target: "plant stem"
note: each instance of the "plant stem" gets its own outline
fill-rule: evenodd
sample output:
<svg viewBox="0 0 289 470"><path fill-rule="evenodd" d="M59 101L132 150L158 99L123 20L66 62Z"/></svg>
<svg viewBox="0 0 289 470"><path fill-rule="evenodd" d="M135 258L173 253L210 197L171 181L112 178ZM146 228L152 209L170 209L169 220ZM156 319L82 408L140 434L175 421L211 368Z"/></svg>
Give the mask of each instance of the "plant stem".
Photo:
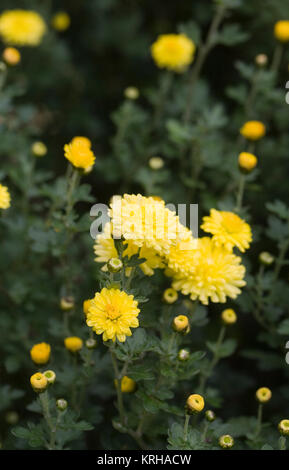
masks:
<svg viewBox="0 0 289 470"><path fill-rule="evenodd" d="M186 414L185 416L185 420L183 434L183 438L185 442L187 441L188 433L188 428L190 419L190 415Z"/></svg>
<svg viewBox="0 0 289 470"><path fill-rule="evenodd" d="M154 130L159 126L162 116L164 109L165 103L172 83L173 75L171 71L166 71L166 72L162 74L160 84L159 94L155 109L155 111L153 121L153 125L152 130Z"/></svg>
<svg viewBox="0 0 289 470"><path fill-rule="evenodd" d="M113 351L111 347L110 349L111 357L113 366L116 383L117 397L118 409L120 417L121 422L124 427L125 423L125 415L123 402L123 398L121 390L121 382L122 376L119 370L117 362L117 359L114 352Z"/></svg>
<svg viewBox="0 0 289 470"><path fill-rule="evenodd" d="M278 71L281 64L283 53L283 51L284 49L282 44L278 43L275 48L272 61L271 70L277 74Z"/></svg>
<svg viewBox="0 0 289 470"><path fill-rule="evenodd" d="M219 351L225 336L226 328L225 326L222 326L217 340L215 351L212 358L211 362L208 368L207 372L200 377L200 382L199 386L200 392L202 395L204 393L205 385L213 370L219 360Z"/></svg>
<svg viewBox="0 0 289 470"><path fill-rule="evenodd" d="M281 436L279 440L279 444L280 450L286 450L286 438L285 436Z"/></svg>
<svg viewBox="0 0 289 470"><path fill-rule="evenodd" d="M55 448L55 441L56 429L53 425L53 424L50 413L49 402L49 397L48 392L46 389L44 392L39 395L39 397L41 404L44 418L46 422L50 432L50 437L49 450L51 450Z"/></svg>
<svg viewBox="0 0 289 470"><path fill-rule="evenodd" d="M246 178L244 174L241 174L240 177L236 203L235 210L238 214L241 211L242 207L244 193L245 185Z"/></svg>
<svg viewBox="0 0 289 470"><path fill-rule="evenodd" d="M209 424L206 420L205 424L204 429L202 436L202 441L204 442L206 441L206 437L209 425Z"/></svg>
<svg viewBox="0 0 289 470"><path fill-rule="evenodd" d="M257 422L256 431L254 437L254 439L257 439L260 433L262 425L262 421L263 407L262 403L259 403L257 417Z"/></svg>

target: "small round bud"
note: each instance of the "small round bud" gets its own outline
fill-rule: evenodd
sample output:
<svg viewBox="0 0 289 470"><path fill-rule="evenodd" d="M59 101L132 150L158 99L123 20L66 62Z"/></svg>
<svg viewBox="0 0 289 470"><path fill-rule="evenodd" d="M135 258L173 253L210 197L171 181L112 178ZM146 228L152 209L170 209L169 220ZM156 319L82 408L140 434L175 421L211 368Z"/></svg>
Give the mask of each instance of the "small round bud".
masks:
<svg viewBox="0 0 289 470"><path fill-rule="evenodd" d="M175 302L178 298L178 294L176 290L172 288L168 288L164 291L163 295L163 299L167 304L171 304Z"/></svg>
<svg viewBox="0 0 289 470"><path fill-rule="evenodd" d="M123 264L121 260L117 258L112 258L108 261L107 265L108 271L111 273L115 273L119 272L123 268Z"/></svg>
<svg viewBox="0 0 289 470"><path fill-rule="evenodd" d="M219 438L219 444L223 449L227 449L232 448L234 444L234 440L232 436L228 435L224 435Z"/></svg>
<svg viewBox="0 0 289 470"><path fill-rule="evenodd" d="M198 394L192 394L187 398L186 405L186 410L188 414L195 414L200 413L203 409L205 405L205 404L204 400L202 396Z"/></svg>
<svg viewBox="0 0 289 470"><path fill-rule="evenodd" d="M175 331L180 333L187 334L190 332L190 328L189 321L188 317L184 315L179 315L174 318L172 326Z"/></svg>
<svg viewBox="0 0 289 470"><path fill-rule="evenodd" d="M224 325L231 325L237 322L237 316L234 310L232 309L226 309L222 311L221 318Z"/></svg>
<svg viewBox="0 0 289 470"><path fill-rule="evenodd" d="M259 262L264 265L266 266L270 266L274 261L275 259L273 255L272 255L268 252L261 252L259 256Z"/></svg>
<svg viewBox="0 0 289 470"><path fill-rule="evenodd" d="M97 341L95 339L91 338L90 338L86 340L85 344L87 349L95 349L97 345Z"/></svg>
<svg viewBox="0 0 289 470"><path fill-rule="evenodd" d="M124 393L132 393L136 390L137 386L136 382L132 379L127 376L123 376L121 380L121 392ZM117 387L118 381L116 380L113 382L115 383L115 387Z"/></svg>
<svg viewBox="0 0 289 470"><path fill-rule="evenodd" d="M280 434L285 436L289 436L289 419L284 419L279 422L278 427Z"/></svg>
<svg viewBox="0 0 289 470"><path fill-rule="evenodd" d="M74 299L73 297L69 296L65 297L62 297L60 301L60 306L61 310L66 311L72 310L73 309L75 304Z"/></svg>
<svg viewBox="0 0 289 470"><path fill-rule="evenodd" d="M245 138L252 141L256 141L264 137L266 133L266 128L264 124L262 122L252 120L254 121L248 121L244 123L240 130L241 135Z"/></svg>
<svg viewBox="0 0 289 470"><path fill-rule="evenodd" d="M181 349L180 351L179 349L178 355L178 359L181 361L187 361L189 359L190 355L190 351L187 349Z"/></svg>
<svg viewBox="0 0 289 470"><path fill-rule="evenodd" d="M47 380L49 385L55 384L54 383L56 379L56 375L54 371L52 370L48 370L44 372L43 373Z"/></svg>
<svg viewBox="0 0 289 470"><path fill-rule="evenodd" d="M33 389L36 393L41 393L45 391L48 385L48 382L46 377L42 373L38 372L31 376L30 381L31 385Z"/></svg>
<svg viewBox="0 0 289 470"><path fill-rule="evenodd" d="M47 364L50 358L51 352L51 348L49 344L44 342L36 344L31 348L30 353L31 359L32 359L34 363L38 365L42 365Z"/></svg>
<svg viewBox="0 0 289 470"><path fill-rule="evenodd" d="M33 143L31 147L31 150L34 156L38 157L42 157L46 155L47 153L47 149L46 145L42 142L41 141L37 141Z"/></svg>
<svg viewBox="0 0 289 470"><path fill-rule="evenodd" d="M61 398L59 399L57 399L56 404L57 408L61 411L67 410L66 409L68 405L68 403L65 399Z"/></svg>
<svg viewBox="0 0 289 470"><path fill-rule="evenodd" d="M254 155L250 153L246 152L241 152L243 153L240 153L238 158L239 170L243 173L247 174L253 171L253 170L256 166L258 162L257 157Z"/></svg>
<svg viewBox="0 0 289 470"><path fill-rule="evenodd" d="M70 337L65 338L64 343L66 349L73 353L75 353L82 349L83 345L83 342L81 338L74 336Z"/></svg>
<svg viewBox="0 0 289 470"><path fill-rule="evenodd" d="M15 411L8 411L5 416L5 418L6 422L10 425L16 425L19 420L19 416L17 412Z"/></svg>
<svg viewBox="0 0 289 470"><path fill-rule="evenodd" d="M282 20L277 22L276 22L274 26L274 35L277 40L283 43L289 42L289 21L287 20Z"/></svg>
<svg viewBox="0 0 289 470"><path fill-rule="evenodd" d="M207 410L205 413L205 417L208 422L213 422L216 418L216 417L215 413L211 410Z"/></svg>
<svg viewBox="0 0 289 470"><path fill-rule="evenodd" d="M262 403L268 402L271 398L272 397L272 393L270 389L266 387L260 387L256 392L256 397L259 402Z"/></svg>
<svg viewBox="0 0 289 470"><path fill-rule="evenodd" d="M149 160L149 167L154 170L158 170L162 168L163 168L164 164L164 160L160 157L156 156L157 157L151 157Z"/></svg>
<svg viewBox="0 0 289 470"><path fill-rule="evenodd" d="M71 22L70 17L67 12L62 11L58 11L52 18L51 23L53 28L57 31L61 32L67 30L69 27Z"/></svg>
<svg viewBox="0 0 289 470"><path fill-rule="evenodd" d="M265 67L267 65L268 61L268 56L265 54L258 54L255 58L255 62L257 66L261 67Z"/></svg>
<svg viewBox="0 0 289 470"><path fill-rule="evenodd" d="M11 47L6 47L3 52L2 55L2 57L7 64L12 66L16 65L20 62L21 58L21 55L17 48Z"/></svg>
<svg viewBox="0 0 289 470"><path fill-rule="evenodd" d="M131 87L127 87L124 91L124 94L125 98L132 100L134 100L138 99L139 95L139 91L136 87L130 86Z"/></svg>

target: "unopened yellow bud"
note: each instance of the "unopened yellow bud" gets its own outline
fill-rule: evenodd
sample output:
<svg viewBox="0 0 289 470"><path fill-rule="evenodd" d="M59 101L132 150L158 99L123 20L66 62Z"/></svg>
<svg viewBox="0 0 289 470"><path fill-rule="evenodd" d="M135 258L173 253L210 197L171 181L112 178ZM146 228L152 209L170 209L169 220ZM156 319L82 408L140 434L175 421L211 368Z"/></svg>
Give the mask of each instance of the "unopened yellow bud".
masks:
<svg viewBox="0 0 289 470"><path fill-rule="evenodd" d="M205 404L204 400L202 396L198 394L192 394L187 398L186 405L186 410L188 414L195 414L200 413L203 409L205 405Z"/></svg>
<svg viewBox="0 0 289 470"><path fill-rule="evenodd" d="M124 393L132 393L136 390L137 386L136 382L132 379L127 376L123 376L121 380L121 392ZM119 381L115 380L115 386L117 387L118 382Z"/></svg>
<svg viewBox="0 0 289 470"><path fill-rule="evenodd" d="M125 98L132 100L134 100L138 99L139 95L139 91L136 87L130 86L131 87L127 87L124 91L124 94Z"/></svg>
<svg viewBox="0 0 289 470"><path fill-rule="evenodd" d="M62 297L60 301L60 306L61 310L66 311L72 310L73 309L75 304L74 299L73 297Z"/></svg>
<svg viewBox="0 0 289 470"><path fill-rule="evenodd" d="M163 299L167 304L171 304L175 302L178 298L178 294L176 290L172 288L168 288L164 291L163 295Z"/></svg>
<svg viewBox="0 0 289 470"><path fill-rule="evenodd" d="M66 409L68 405L67 401L65 399L61 398L56 401L56 405L59 410L62 411L66 410Z"/></svg>
<svg viewBox="0 0 289 470"><path fill-rule="evenodd" d="M43 373L47 380L49 385L55 384L54 383L56 379L56 375L54 371L52 370L48 370L44 372Z"/></svg>
<svg viewBox="0 0 289 470"><path fill-rule="evenodd" d="M175 317L173 321L173 328L176 332L180 332L181 333L186 334L190 332L190 328L189 321L188 317L184 315L180 315L176 317Z"/></svg>
<svg viewBox="0 0 289 470"><path fill-rule="evenodd" d="M256 397L259 402L262 403L268 402L271 398L272 397L272 393L270 389L266 387L262 387L258 389L256 393Z"/></svg>
<svg viewBox="0 0 289 470"><path fill-rule="evenodd" d="M36 344L31 348L30 353L31 358L35 364L42 365L46 364L49 361L51 353L51 349L50 345L44 342Z"/></svg>
<svg viewBox="0 0 289 470"><path fill-rule="evenodd" d="M82 349L83 345L83 342L81 338L74 336L70 337L65 338L64 342L66 349L73 353L75 353Z"/></svg>
<svg viewBox="0 0 289 470"><path fill-rule="evenodd" d="M267 65L268 61L268 56L265 54L258 54L255 58L255 60L256 64L260 67L265 67Z"/></svg>
<svg viewBox="0 0 289 470"><path fill-rule="evenodd" d="M243 152L239 154L238 161L240 171L246 174L251 172L256 166L258 162L257 158L254 154L246 152Z"/></svg>
<svg viewBox="0 0 289 470"><path fill-rule="evenodd" d="M273 255L272 255L268 252L262 252L261 254L260 252L259 259L260 263L262 263L264 265L269 266L273 263L275 259Z"/></svg>
<svg viewBox="0 0 289 470"><path fill-rule="evenodd" d="M70 21L70 17L66 12L60 11L61 12L57 12L52 18L51 23L53 28L58 31L64 31L68 29L70 25L71 19Z"/></svg>
<svg viewBox="0 0 289 470"><path fill-rule="evenodd" d="M289 434L289 419L284 419L280 421L278 425L279 433L280 431L281 435L288 436Z"/></svg>
<svg viewBox="0 0 289 470"><path fill-rule="evenodd" d="M256 141L260 139L265 136L266 132L266 128L264 124L262 123L263 122L251 120L253 121L248 121L241 127L240 132L242 136L249 140Z"/></svg>
<svg viewBox="0 0 289 470"><path fill-rule="evenodd" d="M154 157L151 157L149 161L149 165L151 169L155 170L159 170L159 169L163 168L164 164L164 160L160 157L156 157L158 156Z"/></svg>
<svg viewBox="0 0 289 470"><path fill-rule="evenodd" d="M2 56L4 60L8 65L12 65L12 66L16 65L20 62L21 58L21 55L17 48L11 47L6 47L3 52L2 55Z"/></svg>
<svg viewBox="0 0 289 470"><path fill-rule="evenodd" d="M30 381L31 385L33 389L36 393L41 393L45 391L48 385L48 382L46 377L42 373L38 372L31 376Z"/></svg>
<svg viewBox="0 0 289 470"><path fill-rule="evenodd" d="M231 325L237 322L237 316L234 310L232 309L226 309L222 312L221 316L222 322L226 325Z"/></svg>
<svg viewBox="0 0 289 470"><path fill-rule="evenodd" d="M95 349L97 345L97 341L95 339L91 338L90 338L86 340L85 344L87 349Z"/></svg>
<svg viewBox="0 0 289 470"><path fill-rule="evenodd" d="M228 435L224 435L219 438L219 444L223 449L227 449L232 448L234 444L234 440L232 436Z"/></svg>
<svg viewBox="0 0 289 470"><path fill-rule="evenodd" d="M34 156L38 157L42 157L46 155L47 153L47 149L46 145L42 142L41 141L37 141L33 143L31 149Z"/></svg>
<svg viewBox="0 0 289 470"><path fill-rule="evenodd" d="M277 40L283 43L288 42L289 40L289 22L288 20L284 20L282 21L278 21L274 26L274 35Z"/></svg>

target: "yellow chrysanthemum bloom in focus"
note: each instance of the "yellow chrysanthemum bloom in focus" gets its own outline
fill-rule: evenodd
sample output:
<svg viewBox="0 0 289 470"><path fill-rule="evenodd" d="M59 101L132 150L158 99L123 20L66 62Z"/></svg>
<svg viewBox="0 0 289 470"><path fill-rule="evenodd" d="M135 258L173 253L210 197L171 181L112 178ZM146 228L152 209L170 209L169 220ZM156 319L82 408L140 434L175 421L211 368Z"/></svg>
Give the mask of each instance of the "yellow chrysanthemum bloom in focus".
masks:
<svg viewBox="0 0 289 470"><path fill-rule="evenodd" d="M70 25L71 22L70 17L67 12L62 11L58 11L52 18L51 23L53 28L58 31L64 31L68 29Z"/></svg>
<svg viewBox="0 0 289 470"><path fill-rule="evenodd" d="M7 187L0 184L0 209L8 209L10 206L11 199L10 194Z"/></svg>
<svg viewBox="0 0 289 470"><path fill-rule="evenodd" d="M136 328L139 326L138 315L140 311L138 308L138 302L134 300L133 296L129 295L125 292L118 289L111 289L103 288L100 293L96 293L89 307L86 321L88 326L92 328L96 334L102 335L104 341L110 340L114 341L117 339L121 342L125 341L127 336L132 336L131 328Z"/></svg>
<svg viewBox="0 0 289 470"><path fill-rule="evenodd" d="M258 162L258 161L257 157L253 154L248 152L241 152L239 155L238 160L239 168L242 172L246 173L250 173L256 166Z"/></svg>
<svg viewBox="0 0 289 470"><path fill-rule="evenodd" d="M34 345L30 351L30 354L31 358L35 364L45 364L49 361L51 353L51 349L50 345L44 342L37 344Z"/></svg>
<svg viewBox="0 0 289 470"><path fill-rule="evenodd" d="M83 138L77 137L79 138L74 139L68 144L64 145L64 152L65 156L75 168L83 169L84 170L90 167L94 164L95 157L86 140L84 142Z"/></svg>
<svg viewBox="0 0 289 470"><path fill-rule="evenodd" d="M186 405L186 409L189 414L193 414L200 413L203 409L205 405L204 399L201 395L197 394L192 394L187 398Z"/></svg>
<svg viewBox="0 0 289 470"><path fill-rule="evenodd" d="M242 136L249 140L256 141L264 137L266 133L266 129L265 125L261 122L252 120L253 121L248 121L241 127L240 132Z"/></svg>
<svg viewBox="0 0 289 470"><path fill-rule="evenodd" d="M70 337L68 337L64 339L64 344L66 349L73 353L77 352L82 349L83 346L83 342L81 338L74 336Z"/></svg>
<svg viewBox="0 0 289 470"><path fill-rule="evenodd" d="M0 16L0 34L4 42L10 44L24 46L35 46L39 45L46 30L46 26L44 21L38 13L34 11L16 9L14 10L8 10L3 12Z"/></svg>
<svg viewBox="0 0 289 470"><path fill-rule="evenodd" d="M207 305L210 300L215 303L225 303L228 297L234 299L241 293L240 288L246 284L244 280L245 268L241 263L241 258L228 251L222 246L218 246L208 237L198 239L198 246L196 253L193 273L186 275L179 274L175 276L172 284L173 288L180 291L185 295L189 295L192 300L199 299L201 303Z"/></svg>
<svg viewBox="0 0 289 470"><path fill-rule="evenodd" d="M21 55L17 48L11 47L6 47L3 52L2 55L3 58L5 62L9 65L16 65L20 62L21 58Z"/></svg>
<svg viewBox="0 0 289 470"><path fill-rule="evenodd" d="M160 68L166 68L173 71L180 72L184 71L191 63L193 61L196 48L194 42L183 34L169 34L165 35L160 35L156 41L151 45L151 53L156 65Z"/></svg>
<svg viewBox="0 0 289 470"><path fill-rule="evenodd" d="M132 393L136 390L137 386L136 382L132 379L127 376L123 376L121 380L121 392L124 393ZM117 379L116 381L115 379L115 385L117 388L118 383Z"/></svg>
<svg viewBox="0 0 289 470"><path fill-rule="evenodd" d="M211 209L210 216L203 217L203 223L201 227L204 231L213 234L212 241L218 246L224 246L230 252L235 246L242 252L249 248L252 238L252 234L250 226L239 217L239 216L232 212L222 211Z"/></svg>
<svg viewBox="0 0 289 470"><path fill-rule="evenodd" d="M277 22L274 27L274 34L275 38L281 42L288 42L289 40L289 21L287 20L283 20Z"/></svg>
<svg viewBox="0 0 289 470"><path fill-rule="evenodd" d="M256 392L256 397L259 402L262 403L268 402L271 398L272 397L272 393L270 389L267 387L260 387Z"/></svg>

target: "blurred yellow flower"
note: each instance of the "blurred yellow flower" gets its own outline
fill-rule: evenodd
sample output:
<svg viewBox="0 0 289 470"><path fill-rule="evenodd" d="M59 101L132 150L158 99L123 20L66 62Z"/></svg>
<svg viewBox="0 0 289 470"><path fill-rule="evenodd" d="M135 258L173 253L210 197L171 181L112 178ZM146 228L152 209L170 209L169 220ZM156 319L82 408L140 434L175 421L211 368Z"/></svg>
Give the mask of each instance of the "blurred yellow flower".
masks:
<svg viewBox="0 0 289 470"><path fill-rule="evenodd" d="M132 379L127 376L123 376L121 380L121 392L124 393L132 393L136 390L137 386L136 382ZM117 387L118 382L119 381L115 380L115 386Z"/></svg>
<svg viewBox="0 0 289 470"><path fill-rule="evenodd" d="M44 21L38 13L34 11L17 9L13 10L5 10L0 16L0 34L4 42L10 44L26 46L35 46L39 45L46 30L46 26Z"/></svg>
<svg viewBox="0 0 289 470"><path fill-rule="evenodd" d="M38 157L42 157L46 155L47 153L47 148L45 144L41 141L37 141L33 143L31 149L33 154Z"/></svg>
<svg viewBox="0 0 289 470"><path fill-rule="evenodd" d="M246 152L242 152L239 154L238 161L239 167L242 172L249 173L255 168L258 162L258 160L256 156L254 154Z"/></svg>
<svg viewBox="0 0 289 470"><path fill-rule="evenodd" d="M241 127L240 132L242 136L249 140L255 141L260 139L265 136L266 132L266 128L264 124L262 123L263 122L251 120L253 121L248 121Z"/></svg>
<svg viewBox="0 0 289 470"><path fill-rule="evenodd" d="M64 31L68 29L70 25L71 22L70 17L67 12L62 11L58 11L52 18L51 23L53 28L58 31Z"/></svg>
<svg viewBox="0 0 289 470"><path fill-rule="evenodd" d="M235 213L226 211L219 211L211 208L210 215L203 217L203 223L201 227L204 231L213 234L212 241L218 246L224 246L230 252L235 246L242 252L249 248L252 238L252 234L250 226L237 215Z"/></svg>
<svg viewBox="0 0 289 470"><path fill-rule="evenodd" d="M78 137L74 139L69 143L64 146L64 150L65 156L75 168L86 169L94 164L95 157L88 143L88 139Z"/></svg>
<svg viewBox="0 0 289 470"><path fill-rule="evenodd" d="M71 143L75 144L77 143L82 144L86 146L90 149L92 144L90 139L84 136L76 136L72 139Z"/></svg>
<svg viewBox="0 0 289 470"><path fill-rule="evenodd" d="M9 65L16 65L20 62L21 58L21 54L20 54L19 50L13 47L6 47L3 52L2 55L3 58L5 62Z"/></svg>
<svg viewBox="0 0 289 470"><path fill-rule="evenodd" d="M160 68L166 68L178 72L184 71L190 64L193 61L196 48L194 42L183 34L167 34L165 35L160 35L156 41L151 45L151 53L156 65Z"/></svg>
<svg viewBox="0 0 289 470"><path fill-rule="evenodd" d="M10 194L7 187L0 184L0 209L7 209L10 207L11 199Z"/></svg>
<svg viewBox="0 0 289 470"><path fill-rule="evenodd" d="M285 436L289 436L289 419L284 419L279 422L278 427L280 433Z"/></svg>
<svg viewBox="0 0 289 470"><path fill-rule="evenodd" d="M67 350L74 353L77 352L82 349L83 345L83 343L82 339L76 336L72 336L64 339L64 344Z"/></svg>
<svg viewBox="0 0 289 470"><path fill-rule="evenodd" d="M256 397L259 402L262 403L268 402L271 398L272 397L272 393L270 389L266 387L262 387L258 389L256 393Z"/></svg>
<svg viewBox="0 0 289 470"><path fill-rule="evenodd" d="M175 302L178 298L178 294L176 290L172 288L168 288L164 291L163 295L163 299L166 303L171 304Z"/></svg>
<svg viewBox="0 0 289 470"><path fill-rule="evenodd" d="M179 290L185 295L189 295L192 300L199 299L201 303L207 305L210 300L216 303L222 303L226 302L227 297L235 299L241 292L240 288L246 284L244 280L245 268L241 263L241 258L228 251L222 246L218 246L208 237L198 238L198 247L196 251L193 270L190 274L177 274L174 278L172 286L177 290Z"/></svg>
<svg viewBox="0 0 289 470"><path fill-rule="evenodd" d="M230 325L236 323L237 319L237 316L234 310L232 309L226 309L222 311L221 318L224 324L226 325Z"/></svg>
<svg viewBox="0 0 289 470"><path fill-rule="evenodd" d="M274 34L275 38L281 42L288 42L289 40L289 21L287 20L283 20L275 23L274 28Z"/></svg>
<svg viewBox="0 0 289 470"><path fill-rule="evenodd" d="M44 342L36 344L35 344L30 351L30 354L31 358L35 364L45 364L49 361L51 353L51 348L49 344Z"/></svg>
<svg viewBox="0 0 289 470"><path fill-rule="evenodd" d="M89 307L86 321L88 326L92 328L97 334L102 335L104 341L110 340L115 341L117 338L119 342L123 342L126 340L126 336L132 336L131 328L136 328L139 326L139 322L137 318L140 311L138 308L138 302L134 300L133 296L129 295L125 292L118 289L111 289L103 288L100 293L96 293Z"/></svg>

